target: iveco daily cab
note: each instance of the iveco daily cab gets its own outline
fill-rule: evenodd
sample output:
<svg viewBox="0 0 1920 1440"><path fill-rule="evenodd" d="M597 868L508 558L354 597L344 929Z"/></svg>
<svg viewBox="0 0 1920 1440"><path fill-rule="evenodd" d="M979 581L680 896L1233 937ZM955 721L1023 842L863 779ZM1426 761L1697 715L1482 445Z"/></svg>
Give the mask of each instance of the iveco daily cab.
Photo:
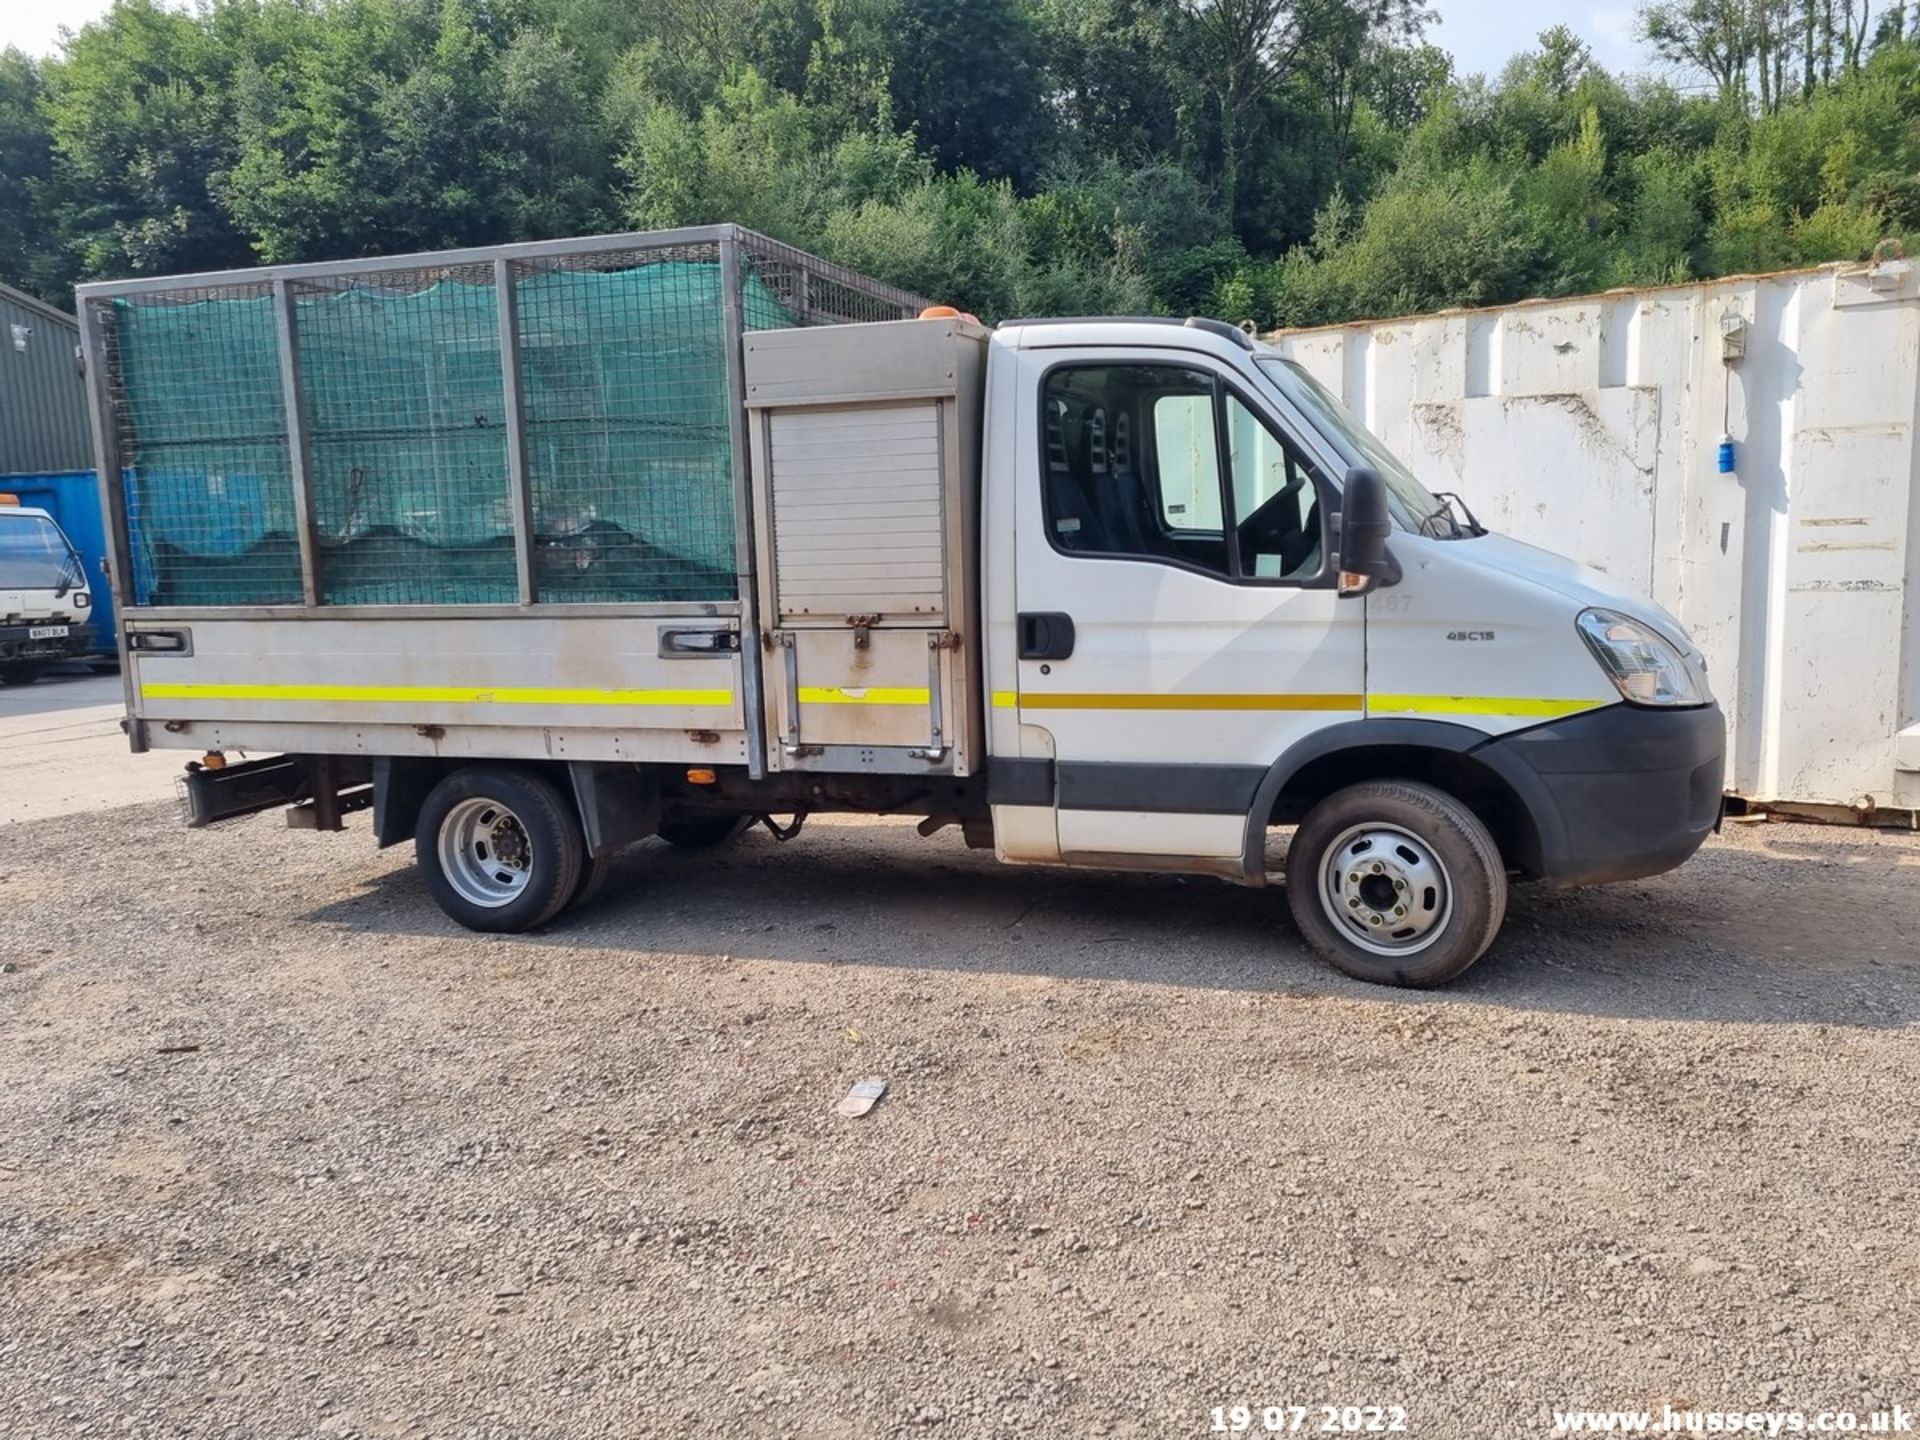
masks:
<svg viewBox="0 0 1920 1440"><path fill-rule="evenodd" d="M188 789L198 823L288 804L293 824L324 829L367 807L380 844L411 840L426 887L451 918L480 930L546 925L600 884L613 850L642 838L718 846L759 818L784 839L818 811L917 815L1010 863L1206 873L1242 886L1270 885L1269 832L1291 826L1283 873L1294 924L1319 953L1365 980L1430 986L1472 965L1500 930L1510 882L1579 885L1649 876L1684 862L1718 822L1725 736L1698 650L1669 614L1590 569L1486 531L1459 502L1433 494L1304 371L1227 324L1075 318L986 326L732 227L81 288L116 560L132 743L207 752ZM1540 456L1541 495L1551 505L1553 456Z"/></svg>

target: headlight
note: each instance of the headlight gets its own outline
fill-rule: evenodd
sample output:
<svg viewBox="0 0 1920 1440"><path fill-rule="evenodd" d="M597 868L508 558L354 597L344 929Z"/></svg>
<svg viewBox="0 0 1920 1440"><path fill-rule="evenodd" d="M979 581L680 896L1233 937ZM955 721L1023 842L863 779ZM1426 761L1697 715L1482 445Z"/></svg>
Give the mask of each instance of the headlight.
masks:
<svg viewBox="0 0 1920 1440"><path fill-rule="evenodd" d="M75 593L73 597L73 604L76 609L88 609L91 605L91 597L88 591L82 590Z"/></svg>
<svg viewBox="0 0 1920 1440"><path fill-rule="evenodd" d="M1626 701L1645 706L1676 707L1704 705L1711 700L1702 674L1697 673L1678 649L1654 630L1619 613L1591 608L1581 613L1576 623L1585 642Z"/></svg>

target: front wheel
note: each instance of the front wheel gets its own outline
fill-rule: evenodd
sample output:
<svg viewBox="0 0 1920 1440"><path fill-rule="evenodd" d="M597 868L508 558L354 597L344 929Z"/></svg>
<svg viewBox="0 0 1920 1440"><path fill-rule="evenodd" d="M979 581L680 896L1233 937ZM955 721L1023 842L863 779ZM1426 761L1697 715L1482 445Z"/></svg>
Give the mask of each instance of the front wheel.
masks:
<svg viewBox="0 0 1920 1440"><path fill-rule="evenodd" d="M1461 974L1481 957L1502 925L1507 895L1505 870L1494 841L1480 820L1454 797L1424 784L1381 780L1350 786L1318 803L1299 827L1287 854L1288 903L1297 924L1312 946L1343 972L1368 982L1419 987L1439 986Z"/></svg>
<svg viewBox="0 0 1920 1440"><path fill-rule="evenodd" d="M23 686L32 684L40 677L46 667L43 662L18 662L0 666L0 685L10 686Z"/></svg>
<svg viewBox="0 0 1920 1440"><path fill-rule="evenodd" d="M469 929L486 932L523 932L547 923L579 893L586 851L579 823L566 796L537 773L510 765L478 764L454 772L433 788L422 807L416 829L416 863L434 899L448 916Z"/></svg>

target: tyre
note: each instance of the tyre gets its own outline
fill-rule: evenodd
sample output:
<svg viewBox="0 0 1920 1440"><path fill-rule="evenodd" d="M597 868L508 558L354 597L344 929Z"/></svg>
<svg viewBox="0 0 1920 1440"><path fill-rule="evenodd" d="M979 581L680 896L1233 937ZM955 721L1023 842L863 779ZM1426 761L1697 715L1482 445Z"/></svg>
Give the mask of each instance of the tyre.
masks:
<svg viewBox="0 0 1920 1440"><path fill-rule="evenodd" d="M454 772L433 788L422 807L415 835L416 863L435 901L449 917L469 929L486 932L523 932L545 924L569 904L579 890L586 854L584 840L569 799L539 774L511 765L479 763Z"/></svg>
<svg viewBox="0 0 1920 1440"><path fill-rule="evenodd" d="M1424 987L1441 985L1467 970L1488 948L1504 920L1507 892L1506 873L1494 841L1480 820L1460 801L1432 787L1411 782L1383 781L1358 784L1333 794L1315 806L1295 832L1286 863L1289 909L1313 948L1346 974L1374 983Z"/></svg>
<svg viewBox="0 0 1920 1440"><path fill-rule="evenodd" d="M0 665L0 685L9 686L23 686L33 684L44 671L45 666L42 662L31 661Z"/></svg>
<svg viewBox="0 0 1920 1440"><path fill-rule="evenodd" d="M571 910L588 905L597 897L604 887L610 872L612 863L618 853L616 849L598 857L588 854L583 855L580 877L574 891L565 908Z"/></svg>
<svg viewBox="0 0 1920 1440"><path fill-rule="evenodd" d="M658 833L663 840L680 848L701 849L716 847L736 838L752 824L752 817L707 813L685 813L662 818Z"/></svg>

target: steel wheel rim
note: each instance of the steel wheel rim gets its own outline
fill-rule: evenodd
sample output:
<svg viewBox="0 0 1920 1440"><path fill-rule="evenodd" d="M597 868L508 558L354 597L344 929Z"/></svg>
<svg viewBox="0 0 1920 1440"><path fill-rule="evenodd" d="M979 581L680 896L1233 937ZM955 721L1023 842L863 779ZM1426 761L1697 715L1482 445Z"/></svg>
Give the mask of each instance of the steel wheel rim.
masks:
<svg viewBox="0 0 1920 1440"><path fill-rule="evenodd" d="M485 908L501 908L525 892L533 870L534 852L530 836L518 816L502 802L479 796L458 802L441 822L438 839L438 854L443 875L464 901Z"/></svg>
<svg viewBox="0 0 1920 1440"><path fill-rule="evenodd" d="M1385 957L1403 957L1418 953L1436 943L1444 932L1453 907L1451 880L1445 865L1428 842L1400 827L1381 822L1349 826L1324 852L1319 879L1319 898L1324 912L1342 936L1369 953Z"/></svg>

